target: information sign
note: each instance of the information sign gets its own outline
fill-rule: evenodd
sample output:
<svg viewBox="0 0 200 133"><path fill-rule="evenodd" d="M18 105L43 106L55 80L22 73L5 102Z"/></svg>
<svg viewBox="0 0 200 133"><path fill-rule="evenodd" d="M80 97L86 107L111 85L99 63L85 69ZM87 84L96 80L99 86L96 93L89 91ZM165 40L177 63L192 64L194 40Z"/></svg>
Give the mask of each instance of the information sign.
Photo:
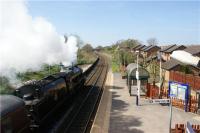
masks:
<svg viewBox="0 0 200 133"><path fill-rule="evenodd" d="M189 96L189 85L187 84L178 83L178 82L169 81L169 95L170 99L172 97L186 101L185 102L184 107L185 105L185 111L187 111L188 100Z"/></svg>
<svg viewBox="0 0 200 133"><path fill-rule="evenodd" d="M188 87L189 89L188 84L183 84L176 82L174 82L170 81L169 84L169 93L170 91L169 96L171 97L175 97L179 99L185 100L188 99Z"/></svg>

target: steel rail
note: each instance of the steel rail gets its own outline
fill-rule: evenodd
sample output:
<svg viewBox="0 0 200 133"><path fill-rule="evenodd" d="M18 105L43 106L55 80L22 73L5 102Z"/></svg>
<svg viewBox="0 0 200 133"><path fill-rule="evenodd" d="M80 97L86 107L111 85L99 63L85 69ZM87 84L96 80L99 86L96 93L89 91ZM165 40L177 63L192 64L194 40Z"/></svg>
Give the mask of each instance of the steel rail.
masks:
<svg viewBox="0 0 200 133"><path fill-rule="evenodd" d="M88 130L88 126L90 122L92 115L93 113L94 115L94 111L97 106L98 103L102 92L104 83L106 78L108 66L104 67L105 63L106 65L105 59L102 58L101 61L104 60L100 66L101 66L101 68L96 80L95 80L94 84L90 89L90 90L80 106L76 113L72 118L70 122L71 123L68 123L66 128L65 131L66 132L85 132ZM87 104L87 108L85 108L86 106ZM90 105L90 109L89 107ZM82 120L81 118L82 116ZM94 103L91 103L92 102Z"/></svg>

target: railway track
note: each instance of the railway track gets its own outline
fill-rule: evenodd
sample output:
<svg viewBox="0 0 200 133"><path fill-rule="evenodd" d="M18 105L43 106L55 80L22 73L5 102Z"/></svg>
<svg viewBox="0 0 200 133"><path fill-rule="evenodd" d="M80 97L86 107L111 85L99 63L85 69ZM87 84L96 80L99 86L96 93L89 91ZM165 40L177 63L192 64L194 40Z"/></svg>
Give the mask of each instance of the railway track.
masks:
<svg viewBox="0 0 200 133"><path fill-rule="evenodd" d="M87 89L91 90L89 92L84 99L79 107L79 108L76 113L72 118L70 122L66 128L65 128L64 132L71 133L82 133L89 132L90 128L92 124L92 119L95 115L97 107L103 90L103 86L106 78L108 66L107 67L106 61L103 57L101 60L102 61L99 66L98 72L96 72L96 73L93 80L89 80L92 82L87 84L89 88Z"/></svg>
<svg viewBox="0 0 200 133"><path fill-rule="evenodd" d="M89 131L91 124L91 119L93 118L97 108L98 103L102 93L103 87L107 72L108 66L105 59L101 56L100 58L93 70L88 71L85 75L87 76L86 81L84 87L80 89L79 93L78 93L74 96L72 100L68 101L67 101L63 104L62 108L58 110L52 120L47 122L39 131L40 132L71 132L80 133Z"/></svg>

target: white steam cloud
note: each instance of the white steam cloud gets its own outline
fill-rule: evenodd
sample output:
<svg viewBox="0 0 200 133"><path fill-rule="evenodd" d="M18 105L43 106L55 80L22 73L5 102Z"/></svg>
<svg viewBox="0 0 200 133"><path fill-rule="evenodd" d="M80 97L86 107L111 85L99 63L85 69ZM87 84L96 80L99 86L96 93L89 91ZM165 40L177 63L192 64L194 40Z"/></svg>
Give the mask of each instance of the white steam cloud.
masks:
<svg viewBox="0 0 200 133"><path fill-rule="evenodd" d="M78 42L77 38L73 36L69 36L66 44L64 38L64 37L58 34L54 26L43 17L39 17L33 18L28 12L27 6L25 1L19 1L11 2L1 1L0 4L0 70L1 76L6 76L10 77L16 72L24 72L28 70L39 70L44 63L53 64L62 62L64 65L68 65L76 61L76 55L78 47L77 46L77 42Z"/></svg>

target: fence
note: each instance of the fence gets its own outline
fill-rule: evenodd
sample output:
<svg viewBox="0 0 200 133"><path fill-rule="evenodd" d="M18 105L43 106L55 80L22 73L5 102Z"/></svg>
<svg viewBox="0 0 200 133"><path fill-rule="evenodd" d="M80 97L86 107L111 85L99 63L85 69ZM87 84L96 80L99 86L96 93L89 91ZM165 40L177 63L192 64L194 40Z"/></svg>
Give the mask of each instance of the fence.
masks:
<svg viewBox="0 0 200 133"><path fill-rule="evenodd" d="M191 74L186 74L181 72L175 71L170 71L170 75L169 79L172 81L175 81L189 84L190 88L191 86L193 90L200 90L200 76L196 76Z"/></svg>
<svg viewBox="0 0 200 133"><path fill-rule="evenodd" d="M172 132L170 133L187 133L186 130L186 125L184 124L176 124L175 127L176 128L171 130ZM192 127L195 133L200 133L200 125L192 125Z"/></svg>
<svg viewBox="0 0 200 133"><path fill-rule="evenodd" d="M148 83L147 86L147 90L146 97L153 99L159 98L159 91L159 87L152 85ZM187 111L195 113L197 113L198 107L198 98L195 96L190 96L189 99L187 107L188 110ZM185 102L183 100L175 98L172 98L172 105L176 107L184 110ZM168 98L168 90L164 89L161 89L161 96L160 98Z"/></svg>
<svg viewBox="0 0 200 133"><path fill-rule="evenodd" d="M154 85L150 85L150 83L147 83L147 88L146 86L147 90L146 97L148 97L154 99L158 98L159 96L159 87L158 87Z"/></svg>

